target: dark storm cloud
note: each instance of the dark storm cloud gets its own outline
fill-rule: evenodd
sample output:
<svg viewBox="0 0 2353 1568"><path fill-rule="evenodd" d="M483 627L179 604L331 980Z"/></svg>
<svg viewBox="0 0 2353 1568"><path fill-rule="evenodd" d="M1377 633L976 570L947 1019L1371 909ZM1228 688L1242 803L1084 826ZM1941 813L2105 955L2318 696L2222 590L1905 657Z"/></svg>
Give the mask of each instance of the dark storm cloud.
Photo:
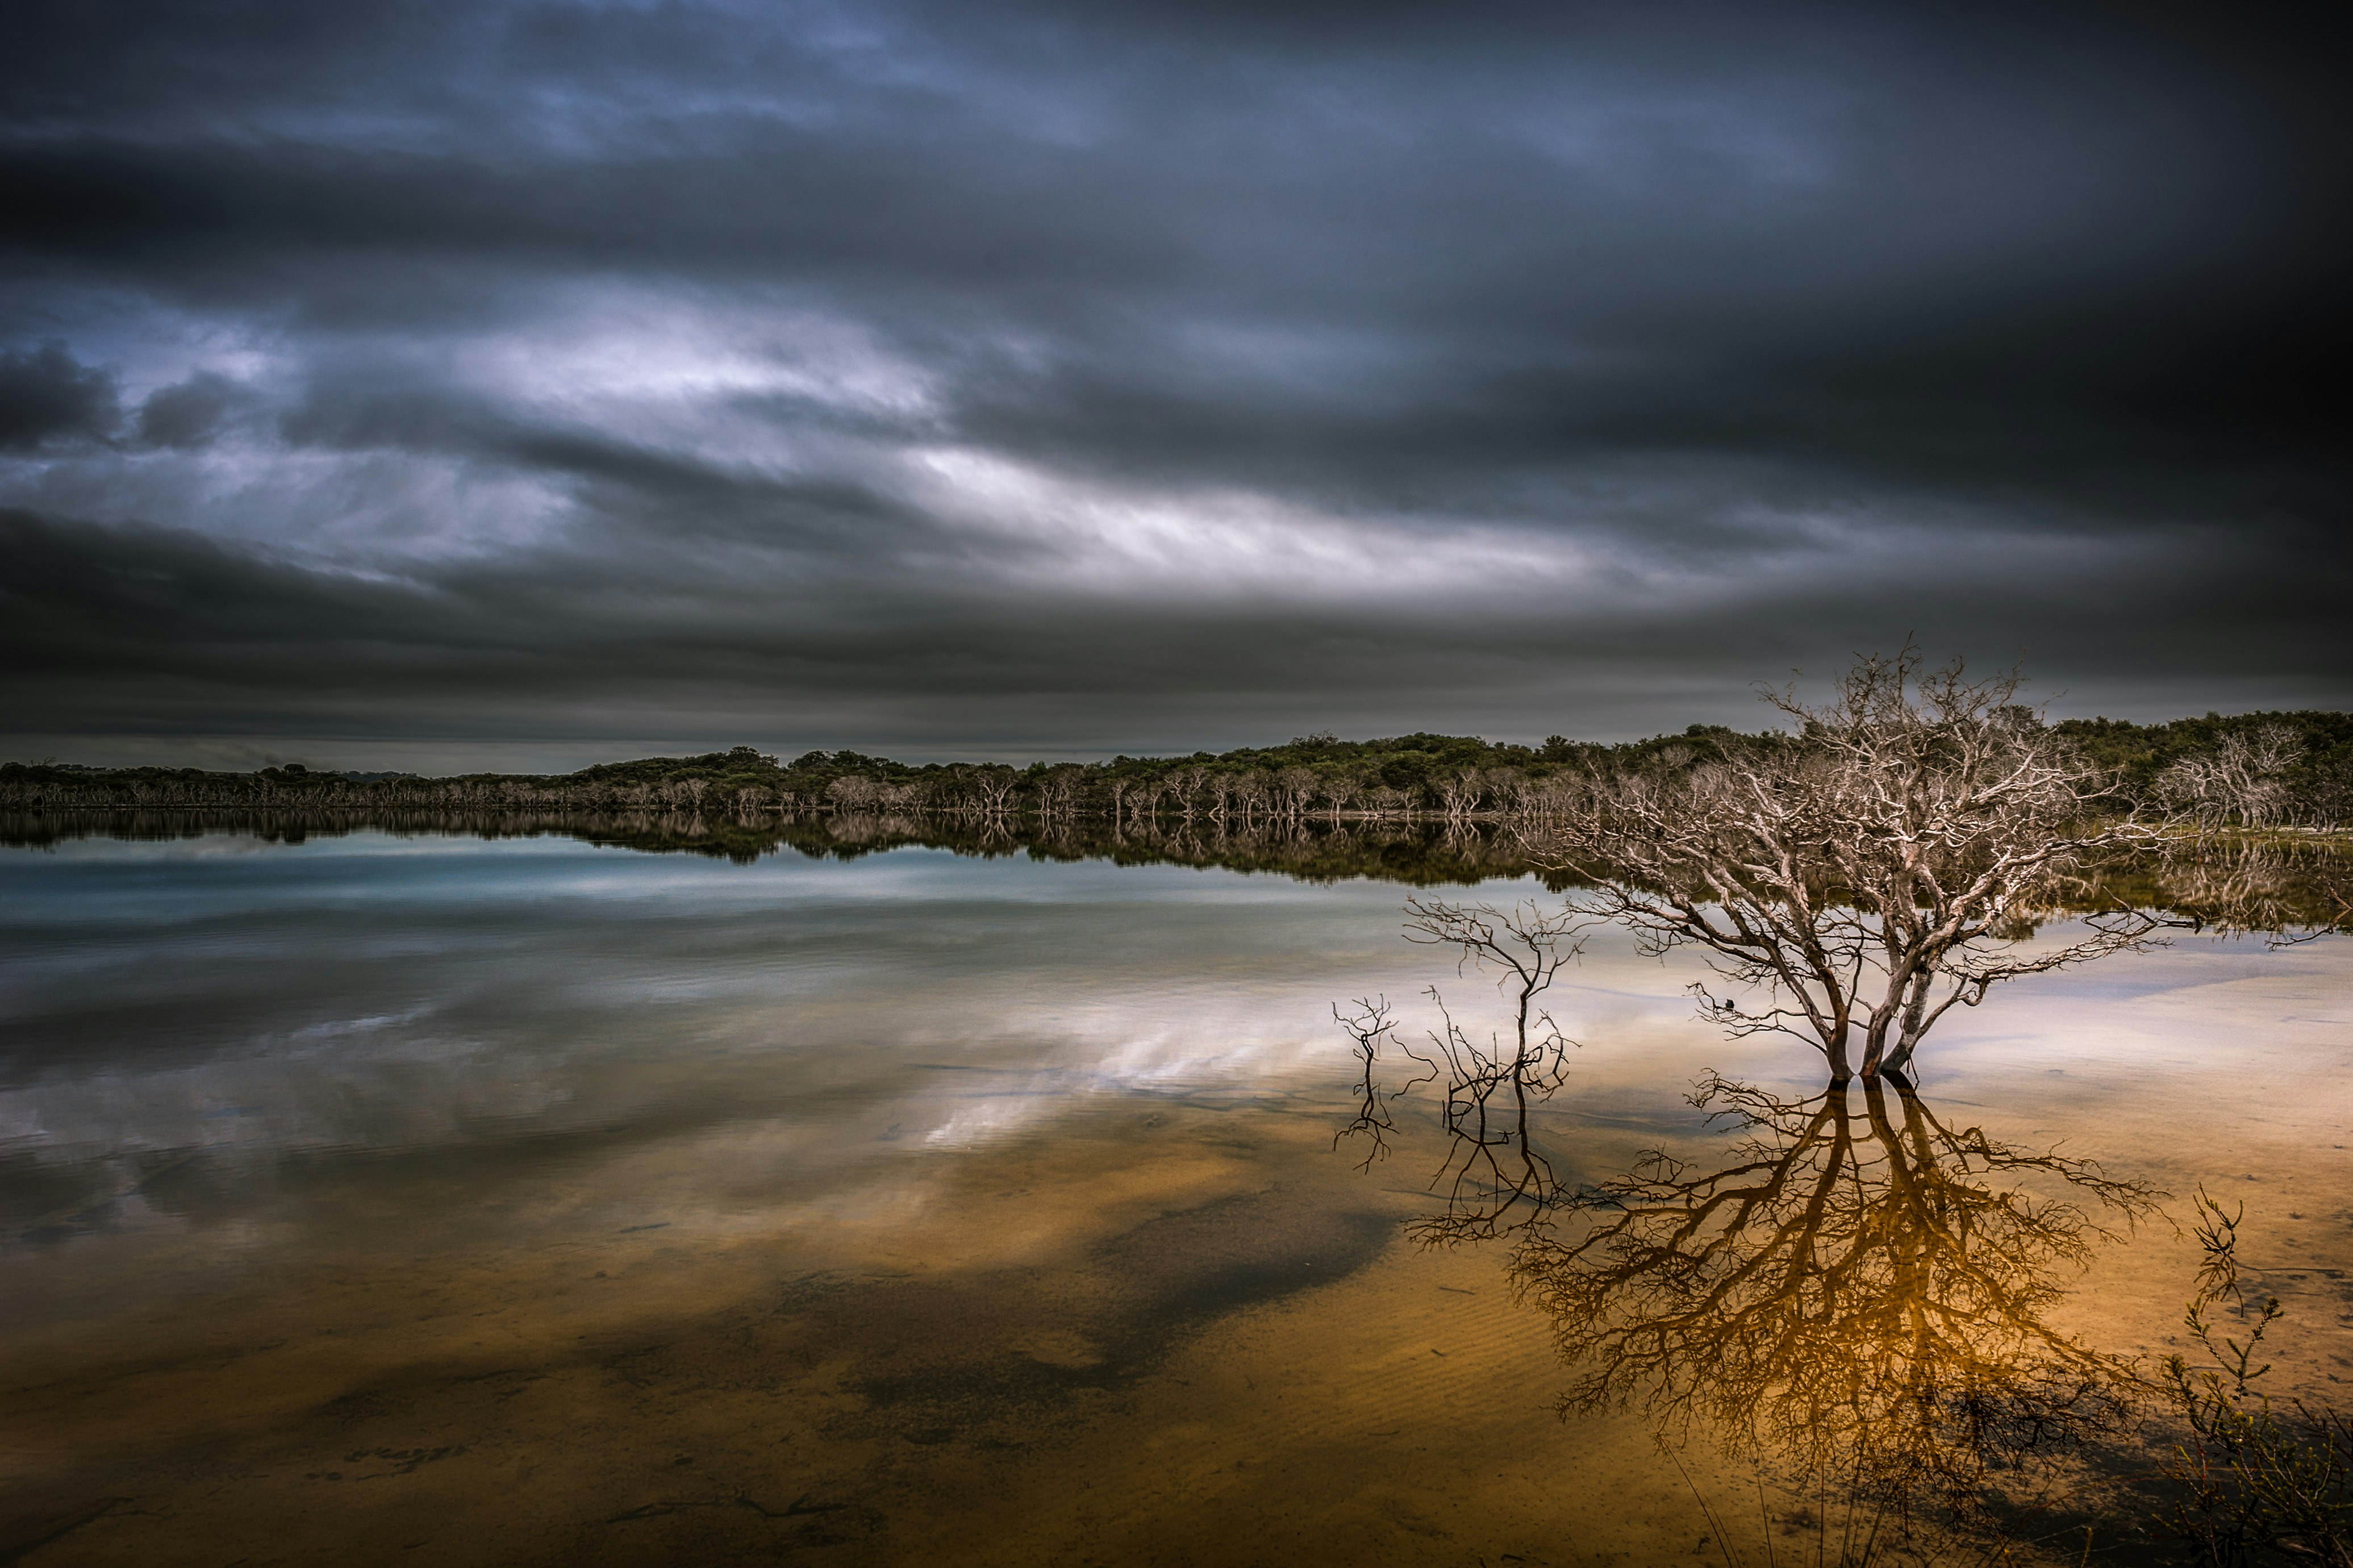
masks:
<svg viewBox="0 0 2353 1568"><path fill-rule="evenodd" d="M22 733L610 736L944 745L1193 745L1319 723L1619 731L1745 714L1745 682L1905 636L2033 667L2084 706L2343 700L2346 472L2330 383L2346 352L2342 40L2238 14L1682 8L237 6L38 10L5 72L0 322L11 658L45 677L5 717Z"/></svg>
<svg viewBox="0 0 2353 1568"><path fill-rule="evenodd" d="M28 452L52 440L102 437L112 429L120 416L112 381L103 372L77 363L63 342L53 341L32 350L0 354L0 450Z"/></svg>
<svg viewBox="0 0 2353 1568"><path fill-rule="evenodd" d="M216 433L223 420L242 400L239 388L225 377L210 372L197 372L184 382L163 387L149 395L142 405L137 423L138 438L148 445L188 448L203 446Z"/></svg>

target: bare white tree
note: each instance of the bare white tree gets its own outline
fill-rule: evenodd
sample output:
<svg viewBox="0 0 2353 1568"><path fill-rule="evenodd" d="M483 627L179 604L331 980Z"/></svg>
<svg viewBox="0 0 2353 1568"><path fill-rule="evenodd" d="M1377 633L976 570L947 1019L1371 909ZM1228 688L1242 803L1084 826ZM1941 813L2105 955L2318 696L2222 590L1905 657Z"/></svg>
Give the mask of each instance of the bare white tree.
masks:
<svg viewBox="0 0 2353 1568"><path fill-rule="evenodd" d="M1321 797L1326 804L1331 822L1336 826L1340 823L1343 814L1358 797L1361 789L1355 781L1343 774L1320 781L1318 787Z"/></svg>
<svg viewBox="0 0 2353 1568"><path fill-rule="evenodd" d="M1209 771L1196 763L1178 769L1173 776L1173 784L1181 811L1182 821L1189 823L1196 814L1197 800L1209 776Z"/></svg>
<svg viewBox="0 0 2353 1568"><path fill-rule="evenodd" d="M1896 656L1862 658L1842 674L1827 706L1806 707L1790 688L1760 694L1798 726L1797 736L1737 750L1722 763L1597 783L1525 834L1541 860L1597 884L1578 900L1588 911L1627 923L1649 952L1704 949L1719 981L1694 984L1704 1013L1738 1036L1778 1031L1822 1051L1834 1081L1902 1070L1928 1030L1956 1005L1976 1006L1996 984L2148 944L2173 921L2139 908L2094 908L2063 942L2034 942L2037 921L2060 913L2060 894L2073 887L2079 908L2097 859L2162 837L2165 825L2117 811L2111 781L2018 702L2019 673L1971 681L1959 662L1926 673L1910 646ZM1719 991L1764 992L1762 1008Z"/></svg>
<svg viewBox="0 0 2353 1568"><path fill-rule="evenodd" d="M831 780L827 788L827 795L839 811L854 811L871 809L881 798L881 787L872 779L861 774L846 774Z"/></svg>
<svg viewBox="0 0 2353 1568"><path fill-rule="evenodd" d="M968 776L972 785L978 794L984 814L994 818L1002 818L1010 808L1012 796L1020 781L1019 773L1009 766L999 763L984 765L972 769Z"/></svg>
<svg viewBox="0 0 2353 1568"><path fill-rule="evenodd" d="M1295 821L1304 815L1320 784L1319 777L1311 770L1294 764L1282 769L1273 777L1271 790L1277 813Z"/></svg>
<svg viewBox="0 0 2353 1568"><path fill-rule="evenodd" d="M1161 804L1170 792L1172 785L1166 778L1153 778L1137 785L1135 815L1153 823L1156 826Z"/></svg>
<svg viewBox="0 0 2353 1568"><path fill-rule="evenodd" d="M2218 824L2234 817L2246 827L2274 826L2285 820L2289 795L2284 774L2303 758L2303 747L2295 731L2285 725L2267 725L2252 732L2231 732L2212 752L2176 760L2158 774L2156 786L2162 799Z"/></svg>
<svg viewBox="0 0 2353 1568"><path fill-rule="evenodd" d="M1245 826L1254 824L1259 816L1271 810L1272 800L1268 773L1261 769L1249 769L1234 777L1232 786L1234 797L1240 808Z"/></svg>
<svg viewBox="0 0 2353 1568"><path fill-rule="evenodd" d="M1483 802L1488 787L1486 777L1476 768L1465 768L1454 774L1436 781L1436 787L1445 815L1450 821L1465 820Z"/></svg>

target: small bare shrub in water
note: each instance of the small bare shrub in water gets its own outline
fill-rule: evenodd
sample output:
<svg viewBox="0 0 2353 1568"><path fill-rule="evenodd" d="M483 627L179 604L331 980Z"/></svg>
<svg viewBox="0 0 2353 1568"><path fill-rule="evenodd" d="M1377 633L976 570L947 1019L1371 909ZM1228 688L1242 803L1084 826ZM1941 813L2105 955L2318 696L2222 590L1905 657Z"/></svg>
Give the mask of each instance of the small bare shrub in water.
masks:
<svg viewBox="0 0 2353 1568"><path fill-rule="evenodd" d="M1445 1197L1444 1212L1415 1226L1414 1234L1427 1245L1490 1238L1540 1215L1560 1194L1559 1177L1533 1140L1531 1112L1565 1082L1570 1041L1537 1001L1578 951L1579 917L1568 910L1546 911L1530 902L1507 910L1415 898L1408 900L1407 940L1454 952L1459 973L1492 975L1511 1010L1510 1033L1489 1032L1483 1043L1459 1023L1436 985L1426 990L1441 1021L1420 1046L1403 1042L1386 1000L1358 999L1351 1012L1334 1012L1355 1043L1360 1070L1358 1115L1335 1138L1363 1137L1368 1141L1367 1163L1386 1153L1393 1101L1425 1083L1440 1083L1449 1154L1430 1186ZM1393 1092L1377 1079L1384 1049L1393 1046L1419 1072Z"/></svg>

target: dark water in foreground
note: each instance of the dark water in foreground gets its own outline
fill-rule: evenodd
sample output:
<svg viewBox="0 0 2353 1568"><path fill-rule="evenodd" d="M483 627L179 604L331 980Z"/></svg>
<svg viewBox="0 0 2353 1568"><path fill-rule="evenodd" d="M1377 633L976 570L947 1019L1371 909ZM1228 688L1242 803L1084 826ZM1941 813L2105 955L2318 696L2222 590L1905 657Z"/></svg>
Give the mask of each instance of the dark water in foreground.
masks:
<svg viewBox="0 0 2353 1568"><path fill-rule="evenodd" d="M1836 1202L1699 1266L1836 1285L1693 1295L1667 1275L1538 1258L1512 1283L1509 1244L1423 1251L1401 1237L1444 1151L1426 1118L1405 1112L1394 1157L1361 1173L1330 1143L1352 1108L1333 1001L1383 992L1419 1027L1430 983L1477 1027L1502 1021L1487 988L1398 938L1398 885L906 847L854 858L652 856L565 837L396 837L368 830L288 844L238 830L152 841L73 837L0 852L0 1563L588 1562L1704 1563L1811 1550L1822 1510L1776 1489L1792 1448L1849 1442L1861 1402L1823 1393L1847 1358L2000 1378L2079 1349L2129 1358L2172 1349L2199 1248L2169 1224L2030 1155L2098 1162L2100 1179L2244 1198L2250 1262L2284 1302L2279 1387L2346 1401L2353 1348L2353 943L2334 938L2284 951L2206 940L2018 986L1932 1037L1921 1092L1760 1131L1793 1190L1841 1153ZM1662 1148L1703 1178L1756 1159L1684 1099L1710 1068L1790 1100L1818 1087L1795 1049L1725 1040L1690 1016L1683 970L1642 960L1604 932L1556 992L1556 1016L1582 1044L1542 1130L1567 1177L1606 1184ZM2137 1562L2112 1457L2012 1527L2025 1534L2095 1521L2099 1560ZM1651 1355L1591 1410L1554 1411L1609 1362L1614 1326ZM1490 881L1467 897L1544 896L1533 882Z"/></svg>

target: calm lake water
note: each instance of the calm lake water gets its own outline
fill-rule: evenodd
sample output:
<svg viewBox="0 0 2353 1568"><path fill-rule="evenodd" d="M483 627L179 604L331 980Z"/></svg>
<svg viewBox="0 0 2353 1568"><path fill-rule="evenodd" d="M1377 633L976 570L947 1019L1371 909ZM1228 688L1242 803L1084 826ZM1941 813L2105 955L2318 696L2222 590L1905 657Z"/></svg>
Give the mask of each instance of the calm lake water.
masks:
<svg viewBox="0 0 2353 1568"><path fill-rule="evenodd" d="M1398 937L1403 886L1165 865L974 858L910 847L845 862L784 850L746 863L537 838L355 833L289 844L233 831L159 842L90 837L0 850L0 1561L32 1563L837 1562L1646 1563L1788 1561L1821 1531L1820 1510L1778 1489L1791 1444L1840 1441L1788 1400L1812 1375L1780 1339L1730 1352L1657 1279L1510 1275L1510 1243L1422 1249L1404 1236L1446 1151L1426 1104L1401 1101L1395 1154L1364 1172L1333 1139L1352 1110L1350 1051L1332 1004L1383 993L1418 1032L1432 983L1476 1031L1504 1022L1492 986ZM1844 1342L1875 1346L1873 1311L1894 1302L1911 1362L2009 1367L2068 1345L2144 1358L2175 1348L2200 1251L2179 1220L2200 1184L2238 1204L2252 1279L2284 1301L2277 1389L2353 1404L2353 945L2336 937L2285 950L2204 939L2016 985L1930 1037L1917 1102L1852 1103L1848 1142L1881 1162L1841 1220L1809 1219L1807 1275L1846 1281ZM1554 1014L1581 1046L1540 1127L1570 1183L1609 1182L1657 1148L1704 1173L1740 1155L1685 1098L1710 1069L1791 1099L1819 1091L1819 1059L1792 1045L1728 1041L1691 1012L1692 966L1645 960L1604 931L1554 992ZM2092 1521L2097 1561L2148 1560L2120 1522L2131 1466L2107 1459L2015 1527L2074 1563ZM1634 1379L1629 1406L1556 1414L1602 1327L1632 1321L1681 1403ZM1941 1264L1932 1237L1882 1269L1900 1192L1930 1178L1995 1215ZM2033 1154L2174 1194L2137 1216ZM2085 1225L2019 1235L2010 1194L2074 1206ZM1534 881L1499 879L1443 897L1550 899ZM1932 1327L1945 1291L1993 1290ZM1826 1240L1841 1223L1857 1236L1847 1275ZM1764 1439L1721 1441L1746 1415Z"/></svg>

